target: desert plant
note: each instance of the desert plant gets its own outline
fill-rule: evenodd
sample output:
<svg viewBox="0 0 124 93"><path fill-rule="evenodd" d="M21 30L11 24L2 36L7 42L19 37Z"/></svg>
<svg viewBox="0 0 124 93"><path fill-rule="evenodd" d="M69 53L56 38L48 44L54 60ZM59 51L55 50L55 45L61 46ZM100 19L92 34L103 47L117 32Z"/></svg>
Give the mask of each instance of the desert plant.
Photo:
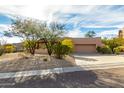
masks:
<svg viewBox="0 0 124 93"><path fill-rule="evenodd" d="M17 17L18 18L14 18L12 21L10 32L5 34L5 35L9 37L12 36L17 36L21 38L21 40L25 41L26 39L27 44L26 42L26 46L28 46L28 50L29 49L31 54L34 55L35 51L35 48L37 48L33 45L31 45L35 43L33 42L39 40L38 36L39 34L40 29L39 25L41 25L38 23L40 22L34 19L29 19Z"/></svg>
<svg viewBox="0 0 124 93"><path fill-rule="evenodd" d="M65 39L63 40L62 41L62 45L65 45L71 48L72 50L73 48L73 43L71 39Z"/></svg>
<svg viewBox="0 0 124 93"><path fill-rule="evenodd" d="M118 55L118 53L119 55L121 51L119 47L115 47L117 48L114 48L114 53Z"/></svg>
<svg viewBox="0 0 124 93"><path fill-rule="evenodd" d="M53 48L57 41L58 42L59 41L61 36L63 36L64 32L64 26L66 25L55 22L53 22L49 24L49 26L46 25L45 27L45 24L41 24L40 30L39 35L38 33L39 38L43 40L47 50L49 56L51 57L52 54L54 50L53 49Z"/></svg>
<svg viewBox="0 0 124 93"><path fill-rule="evenodd" d="M54 54L56 58L61 59L62 59L62 57L71 53L72 51L72 49L66 45L64 45L60 42L59 42L55 45L54 46L53 50L54 48Z"/></svg>
<svg viewBox="0 0 124 93"><path fill-rule="evenodd" d="M23 42L24 51L25 50L27 51L25 52L31 53L33 56L35 53L37 41L33 40L27 40Z"/></svg>
<svg viewBox="0 0 124 93"><path fill-rule="evenodd" d="M116 54L120 54L120 52L124 52L124 46L119 46L115 48L114 49L114 53Z"/></svg>
<svg viewBox="0 0 124 93"><path fill-rule="evenodd" d="M10 44L6 44L5 46L4 44L4 52L6 53L10 53L15 52L16 49L14 45Z"/></svg>
<svg viewBox="0 0 124 93"><path fill-rule="evenodd" d="M96 49L98 53L100 53L102 48L99 46L97 46Z"/></svg>
<svg viewBox="0 0 124 93"><path fill-rule="evenodd" d="M97 46L97 50L99 53L106 54L111 54L112 52L111 48L109 46L105 45L106 46L98 47Z"/></svg>
<svg viewBox="0 0 124 93"><path fill-rule="evenodd" d="M48 61L48 59L47 58L43 58L43 61Z"/></svg>
<svg viewBox="0 0 124 93"><path fill-rule="evenodd" d="M114 48L121 46L123 46L124 44L124 39L122 38L114 38L110 39L103 39L102 42L106 45L107 45L111 48L113 55L115 51L114 52Z"/></svg>
<svg viewBox="0 0 124 93"><path fill-rule="evenodd" d="M124 46L118 46L118 47L120 50L120 52L124 52Z"/></svg>
<svg viewBox="0 0 124 93"><path fill-rule="evenodd" d="M102 53L105 54L111 54L112 52L111 48L110 47L106 45L107 46L103 46L102 49Z"/></svg>

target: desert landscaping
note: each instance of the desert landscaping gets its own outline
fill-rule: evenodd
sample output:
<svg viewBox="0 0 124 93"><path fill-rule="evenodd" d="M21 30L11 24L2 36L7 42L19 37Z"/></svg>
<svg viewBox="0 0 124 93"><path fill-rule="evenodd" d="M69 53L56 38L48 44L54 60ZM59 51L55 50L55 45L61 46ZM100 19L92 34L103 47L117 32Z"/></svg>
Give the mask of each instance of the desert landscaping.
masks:
<svg viewBox="0 0 124 93"><path fill-rule="evenodd" d="M7 88L11 87L16 88L44 88L42 87L49 88L120 88L124 87L124 27L120 18L116 23L115 19L110 16L116 17L114 11L112 16L110 11L114 6L109 9L108 6L93 6L86 9L86 11L81 14L82 9L90 6L82 6L80 13L73 13L71 9L72 13L68 14L69 13L59 11L50 16L50 20L44 18L44 20L39 19L22 15L14 15L15 13L0 16L0 22L4 17L8 20L6 24L4 24L5 19L0 26L0 88L4 87ZM97 12L104 8L108 11L107 15L103 16L104 12ZM73 7L75 12L80 7L71 6ZM94 10L98 8L96 7L100 8L95 13L89 10ZM119 16L117 17L124 18L120 14L122 13L118 13ZM107 20L103 20L104 16L105 18L108 16ZM91 17L92 14L95 14L95 16ZM38 14L36 17L39 17L39 11ZM77 20L74 18L80 18ZM114 23L112 25L112 19ZM79 20L81 22L75 22ZM5 8L0 8L1 9L7 9ZM118 25L113 26L117 23ZM69 10L72 8L70 6ZM48 11L51 9L49 7ZM98 14L96 18L94 17ZM53 18L51 18L55 16L55 19ZM83 20L86 18L88 20ZM102 21L99 23L100 19ZM60 14L59 16L55 15ZM120 6L118 6L120 10ZM69 21L74 20L71 22Z"/></svg>
<svg viewBox="0 0 124 93"><path fill-rule="evenodd" d="M73 57L67 56L62 60L61 59L57 59L53 57L52 58L51 60L50 60L48 55L38 54L37 54L34 56L32 56L28 54L27 55L23 53L9 53L11 54L6 54L2 56L0 56L0 72L11 72L20 71L35 70L40 70L47 69L56 68L67 67L71 67L75 66L75 62Z"/></svg>

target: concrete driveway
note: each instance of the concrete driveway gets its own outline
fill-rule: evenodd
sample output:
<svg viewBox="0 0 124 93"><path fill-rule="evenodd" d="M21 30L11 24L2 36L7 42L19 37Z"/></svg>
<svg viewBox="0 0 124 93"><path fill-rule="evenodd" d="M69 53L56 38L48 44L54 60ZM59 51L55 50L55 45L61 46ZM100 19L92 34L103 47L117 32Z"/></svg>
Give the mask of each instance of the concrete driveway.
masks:
<svg viewBox="0 0 124 93"><path fill-rule="evenodd" d="M96 67L94 66L102 67L100 66L104 67L108 66L106 67L115 66L124 66L124 55L109 55L95 54L74 54L75 60L75 61L77 65L82 67L82 66L86 67L84 66L91 66L94 67L92 66Z"/></svg>

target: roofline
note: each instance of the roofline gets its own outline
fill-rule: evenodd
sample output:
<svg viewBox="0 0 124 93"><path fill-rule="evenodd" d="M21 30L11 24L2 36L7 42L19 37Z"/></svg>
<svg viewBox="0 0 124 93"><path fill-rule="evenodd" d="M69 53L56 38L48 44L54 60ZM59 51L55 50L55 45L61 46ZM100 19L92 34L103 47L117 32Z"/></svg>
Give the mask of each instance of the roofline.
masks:
<svg viewBox="0 0 124 93"><path fill-rule="evenodd" d="M101 37L87 37L81 38L75 37L77 38L73 37L62 37L65 38L76 39L93 39L100 38L101 40Z"/></svg>

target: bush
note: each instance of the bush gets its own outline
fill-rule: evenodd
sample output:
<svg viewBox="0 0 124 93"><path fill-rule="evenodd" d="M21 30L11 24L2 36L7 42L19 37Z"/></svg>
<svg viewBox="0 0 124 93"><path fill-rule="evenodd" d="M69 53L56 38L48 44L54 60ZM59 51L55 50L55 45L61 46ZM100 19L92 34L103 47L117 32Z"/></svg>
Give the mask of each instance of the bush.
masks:
<svg viewBox="0 0 124 93"><path fill-rule="evenodd" d="M106 45L108 45L111 49L114 54L114 48L121 46L123 46L124 44L124 39L122 38L114 38L110 39L103 39L102 42Z"/></svg>
<svg viewBox="0 0 124 93"><path fill-rule="evenodd" d="M47 58L43 58L43 61L48 61L48 59Z"/></svg>
<svg viewBox="0 0 124 93"><path fill-rule="evenodd" d="M102 48L99 46L98 45L96 49L97 51L98 52L100 53Z"/></svg>
<svg viewBox="0 0 124 93"><path fill-rule="evenodd" d="M62 41L62 45L65 45L71 48L72 50L73 48L73 43L71 39L65 39Z"/></svg>
<svg viewBox="0 0 124 93"><path fill-rule="evenodd" d="M36 47L36 43L38 43L34 40L27 40L23 42L23 46L26 51L27 52L32 54L33 56L35 53Z"/></svg>
<svg viewBox="0 0 124 93"><path fill-rule="evenodd" d="M124 46L120 46L118 47L120 50L120 52L124 52Z"/></svg>
<svg viewBox="0 0 124 93"><path fill-rule="evenodd" d="M119 46L115 48L114 49L114 53L116 54L120 54L120 52L124 52L124 46Z"/></svg>
<svg viewBox="0 0 124 93"><path fill-rule="evenodd" d="M14 45L10 44L6 44L5 46L4 44L4 52L7 53L12 53L16 51L16 49Z"/></svg>
<svg viewBox="0 0 124 93"><path fill-rule="evenodd" d="M114 47L114 53L118 55L119 53L120 55L120 48L116 47L115 49Z"/></svg>
<svg viewBox="0 0 124 93"><path fill-rule="evenodd" d="M108 46L106 45L102 47L97 47L97 51L100 53L105 54L111 54L112 52L111 48Z"/></svg>
<svg viewBox="0 0 124 93"><path fill-rule="evenodd" d="M106 45L107 46L103 46L102 49L101 49L103 54L112 54L112 51L110 47Z"/></svg>
<svg viewBox="0 0 124 93"><path fill-rule="evenodd" d="M55 45L54 44L54 48L52 49L54 49L54 53L56 57L57 58L62 59L63 56L67 55L72 52L72 49L66 45L64 45L60 42L58 43Z"/></svg>

